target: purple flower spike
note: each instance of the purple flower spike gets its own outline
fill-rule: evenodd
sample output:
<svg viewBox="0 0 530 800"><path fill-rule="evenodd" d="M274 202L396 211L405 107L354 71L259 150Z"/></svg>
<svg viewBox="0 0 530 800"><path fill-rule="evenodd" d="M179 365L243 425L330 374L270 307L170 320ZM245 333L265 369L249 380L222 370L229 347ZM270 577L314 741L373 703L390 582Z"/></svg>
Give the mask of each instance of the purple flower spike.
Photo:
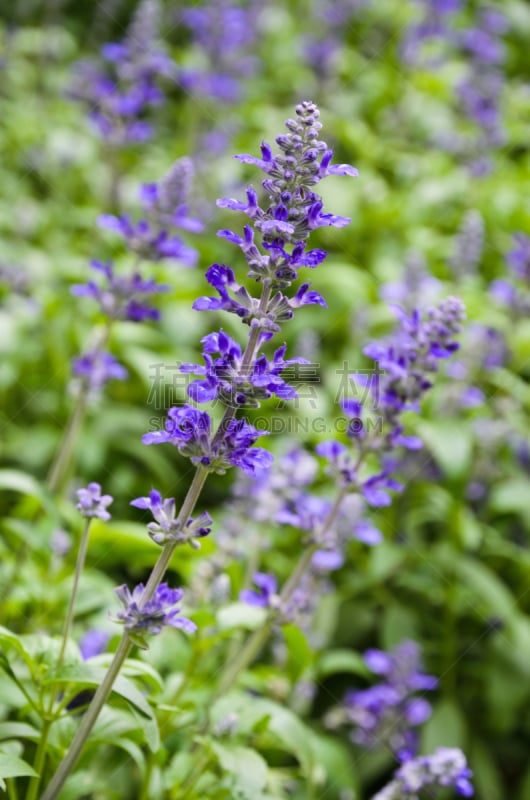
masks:
<svg viewBox="0 0 530 800"><path fill-rule="evenodd" d="M268 197L265 209L260 206L254 189L248 189L246 202L227 198L218 201L219 206L244 213L250 217L261 240L261 246L267 253L263 253L246 234L244 239L231 231L223 230L218 234L240 246L250 267L249 276L257 280L272 279L275 288L285 289L297 278L298 270L304 266L314 267L325 258L326 252L316 250L305 253L305 244L311 230L324 226L342 227L350 222L347 218L324 213L321 198L312 190L320 180L330 175L357 176L357 170L349 165L330 165L332 152L319 137L321 126L318 109L312 102L304 102L296 107L296 119L286 120L287 133L275 138L281 152L275 154L268 145L262 144L261 159L247 154L235 156L240 161L257 167L267 174L263 184ZM320 296L308 299L304 302L322 302ZM301 300L302 295L298 295L296 302Z"/></svg>
<svg viewBox="0 0 530 800"><path fill-rule="evenodd" d="M111 514L107 511L107 507L114 501L111 495L101 495L101 487L98 483L92 482L85 488L80 489L76 492L78 499L76 507L85 518L98 518L104 521L110 520Z"/></svg>
<svg viewBox="0 0 530 800"><path fill-rule="evenodd" d="M75 66L74 79L68 93L71 98L81 102L86 106L88 116L101 137L114 147L120 147L147 140L152 134L151 126L141 118L150 108L161 104L164 100L164 94L158 86L161 77L175 76L176 66L165 53L158 42L160 7L158 0L144 0L139 5L123 42L106 44L101 48L101 61L89 60L78 62Z"/></svg>
<svg viewBox="0 0 530 800"><path fill-rule="evenodd" d="M418 691L428 691L436 688L437 682L435 678L422 672L419 648L415 642L407 641L388 653L380 650L372 649L365 652L364 661L370 670L383 678L382 682L367 689L351 691L346 695L344 708L346 719L354 726L351 734L352 740L369 749L388 745L402 762L414 757L417 746L417 737L415 728L424 723L431 713L430 704L423 698L416 697L414 693Z"/></svg>

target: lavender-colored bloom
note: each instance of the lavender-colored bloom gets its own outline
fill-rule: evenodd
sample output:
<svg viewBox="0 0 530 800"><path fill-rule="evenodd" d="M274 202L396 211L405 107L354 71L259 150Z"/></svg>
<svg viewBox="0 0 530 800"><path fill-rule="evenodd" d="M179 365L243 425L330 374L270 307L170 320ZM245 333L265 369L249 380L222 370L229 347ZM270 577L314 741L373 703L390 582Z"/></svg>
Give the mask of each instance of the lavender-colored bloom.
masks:
<svg viewBox="0 0 530 800"><path fill-rule="evenodd" d="M343 566L344 562L344 556L337 550L333 550L317 550L313 555L311 564L313 569L319 572L325 572L325 573L336 570Z"/></svg>
<svg viewBox="0 0 530 800"><path fill-rule="evenodd" d="M345 34L354 14L366 5L366 0L317 0L312 5L310 13L314 19L315 28L318 32L302 38L302 50L305 61L315 74L318 79L323 82L333 77L337 63L344 45Z"/></svg>
<svg viewBox="0 0 530 800"><path fill-rule="evenodd" d="M54 554L60 557L64 557L72 548L72 540L70 535L66 531L61 528L57 528L53 530L50 539L50 548Z"/></svg>
<svg viewBox="0 0 530 800"><path fill-rule="evenodd" d="M471 797L474 793L471 781L472 773L467 764L466 758L462 751L456 748L438 748L433 754L426 756L419 756L406 761L396 772L391 782L374 796L371 800L417 800L420 794L425 792L431 797L434 791L452 788L462 797Z"/></svg>
<svg viewBox="0 0 530 800"><path fill-rule="evenodd" d="M315 304L326 307L326 303L319 293L309 289L311 283L305 283L300 286L293 297L289 298L279 291L274 294L269 303L266 311L261 310L259 299L251 297L248 291L236 281L234 271L230 268L223 264L214 264L206 271L206 280L219 292L219 298L205 296L197 299L193 305L194 310L207 311L225 311L236 314L246 324L251 324L253 319L258 321L261 327L272 332L279 332L281 326L277 323L285 322L293 317L294 310L304 305Z"/></svg>
<svg viewBox="0 0 530 800"><path fill-rule="evenodd" d="M189 200L192 187L194 170L192 160L186 156L176 160L165 176L157 183L146 184L142 187L140 195L141 201L153 220L163 225L172 226L195 233L201 232L205 226L201 221L189 215Z"/></svg>
<svg viewBox="0 0 530 800"><path fill-rule="evenodd" d="M181 589L170 589L166 583L162 583L157 588L152 598L143 603L142 598L145 586L141 583L135 587L132 593L125 584L116 589L116 593L124 608L112 617L113 621L123 624L125 628L137 643L142 642L143 635L157 635L167 626L179 628L189 633L197 631L197 626L187 618L180 616L180 609L176 604L182 599L183 593Z"/></svg>
<svg viewBox="0 0 530 800"><path fill-rule="evenodd" d="M180 71L179 80L185 89L190 90L195 94L211 97L225 104L231 104L239 101L243 92L243 76L255 75L259 63L253 54L259 31L259 16L262 9L262 4L253 0L244 7L233 4L233 0L218 0L215 4L205 7L192 7L179 12L179 23L183 22L191 30L195 45L200 49L204 66L197 68L185 68Z"/></svg>
<svg viewBox="0 0 530 800"><path fill-rule="evenodd" d="M504 58L504 48L501 38L507 29L507 22L501 13L478 8L471 12L470 26L466 28L458 27L459 19L453 12L458 11L461 4L434 0L421 0L424 12L423 19L409 28L406 34L402 50L406 61L418 62L422 43L436 41L445 57L450 53L461 56L466 63L467 71L455 87L455 96L461 113L472 125L472 130L461 134L453 130L434 134L433 144L461 157L474 177L482 177L491 171L492 165L490 153L504 144L505 138L500 113L501 95L505 81L501 69Z"/></svg>
<svg viewBox="0 0 530 800"><path fill-rule="evenodd" d="M75 375L80 377L90 394L97 394L109 380L114 379L121 380L125 380L127 376L127 371L110 353L94 350L83 355L75 359L73 363L73 371Z"/></svg>
<svg viewBox="0 0 530 800"><path fill-rule="evenodd" d="M68 91L70 97L86 104L89 118L102 138L117 147L147 140L152 134L151 126L144 119L146 112L153 106L161 104L164 100L164 95L158 85L160 76L169 77L175 75L175 66L157 42L159 25L160 7L158 0L142 0L122 43L109 43L103 46L99 61L81 61L76 66L74 79Z"/></svg>
<svg viewBox="0 0 530 800"><path fill-rule="evenodd" d="M208 414L190 406L169 408L164 430L145 434L142 440L144 444L170 443L175 446L196 465L201 465L218 474L223 474L230 466L238 466L249 474L253 475L260 470L269 468L273 459L272 455L265 450L253 447L259 436L263 434L243 419L229 421L220 437L212 437L211 420Z"/></svg>
<svg viewBox="0 0 530 800"><path fill-rule="evenodd" d="M289 133L277 137L276 142L281 152L275 155L268 144L262 142L260 158L245 154L235 157L243 163L252 164L266 173L267 177L262 184L268 196L268 208L262 209L254 189L248 188L246 202L225 198L216 203L221 207L244 212L252 221L253 227L261 239L262 252L254 240L254 231L246 225L243 238L228 230L218 231L220 235L240 245L250 268L249 276L260 281L268 278L278 290L287 287L296 279L300 266L316 266L327 255L322 251L305 251L305 243L312 230L324 226L341 227L349 223L349 219L324 213L321 199L312 189L323 178L331 174L357 176L357 170L346 164L331 166L332 151L318 138L321 127L318 108L312 103L306 102L296 107L297 120L289 119L285 123Z"/></svg>
<svg viewBox="0 0 530 800"><path fill-rule="evenodd" d="M90 297L98 302L103 313L111 319L123 319L138 322L149 320L159 320L160 312L148 303L144 298L154 294L170 291L169 285L159 284L153 279L143 280L137 271L130 276L115 276L112 265L93 260L90 266L104 277L108 285L104 288L94 281L90 281L86 284L76 284L70 288L73 295Z"/></svg>
<svg viewBox="0 0 530 800"><path fill-rule="evenodd" d="M199 544L196 540L208 535L211 531L212 520L208 512L203 512L196 518L189 518L183 526L176 517L175 498L162 499L161 494L153 488L148 497L141 497L131 501L130 505L142 509L150 510L155 520L147 525L149 535L155 543L162 546L170 542L181 544L189 544L195 549L199 548Z"/></svg>
<svg viewBox="0 0 530 800"><path fill-rule="evenodd" d="M253 576L253 583L257 588L257 590L252 589L244 590L240 593L239 599L247 604L259 607L268 608L273 607L277 594L277 581L275 576L261 572L256 572Z"/></svg>
<svg viewBox="0 0 530 800"><path fill-rule="evenodd" d="M403 762L413 757L417 746L416 733L413 729L425 722L431 711L430 705L425 699L414 696L416 691L431 691L437 687L437 679L422 672L419 648L415 642L407 641L388 653L375 649L366 651L364 658L367 667L374 673L383 677L384 681L364 690L349 691L345 699L345 711L347 720L354 725L351 736L354 741L370 749L387 745Z"/></svg>
<svg viewBox="0 0 530 800"><path fill-rule="evenodd" d="M513 249L506 255L506 260L514 275L521 283L515 283L510 280L502 278L494 280L490 285L489 290L493 298L500 304L510 309L511 314L516 318L529 316L530 310L530 237L522 233L514 233L513 238Z"/></svg>
<svg viewBox="0 0 530 800"><path fill-rule="evenodd" d="M356 453L341 442L333 440L320 443L316 451L327 460L329 473L344 487L360 493L369 505L380 508L391 504L390 490L400 491L403 486L392 476L397 465L390 455L399 448L414 450L421 448L422 442L418 437L405 435L401 414L407 410L417 410L419 401L432 385L432 374L438 370L438 362L452 355L459 348L454 336L460 331L465 308L459 299L449 298L423 315L416 309L409 315L400 306L394 309L399 319L399 329L387 341L373 343L364 349L365 354L374 359L378 368L373 374L360 373L354 376L356 384L367 388L367 399L362 403L355 398L345 397L342 401L343 410L350 420L347 432ZM366 477L361 468L365 453L379 453L381 471ZM370 400L381 424L375 429L364 425L365 407ZM376 540L378 532L361 529L359 539L363 540L363 532Z"/></svg>
<svg viewBox="0 0 530 800"><path fill-rule="evenodd" d="M101 654L105 651L111 635L107 632L100 629L91 629L84 635L79 644L80 649L83 660L87 660Z"/></svg>
<svg viewBox="0 0 530 800"><path fill-rule="evenodd" d="M205 366L194 364L185 364L180 367L182 372L204 375L204 379L193 381L188 388L188 396L198 403L220 399L229 405L240 407L246 405L258 406L260 400L270 398L273 394L283 399L291 399L297 397L296 391L282 379L281 374L294 364L307 363L304 359L298 358L284 360L285 346L276 350L271 360L260 354L249 368L243 364L243 353L238 343L222 331L209 334L202 339ZM262 333L261 338L262 342L272 334ZM213 358L216 353L219 357Z"/></svg>
<svg viewBox="0 0 530 800"><path fill-rule="evenodd" d="M108 521L111 517L110 513L107 511L107 507L114 501L111 495L101 495L101 487L97 482L92 482L85 488L80 489L76 492L78 499L76 507L85 518L98 518L104 521Z"/></svg>
<svg viewBox="0 0 530 800"><path fill-rule="evenodd" d="M140 257L156 261L167 259L176 259L184 266L193 267L197 260L198 253L186 244L175 231L179 229L198 234L203 228L202 222L190 215L188 203L193 175L193 168L189 158L181 158L174 162L168 173L157 182L143 185L140 191L140 198L145 210L144 218L134 223L127 214L119 216L108 214L101 215L98 219L98 224L124 238L129 249Z"/></svg>
<svg viewBox="0 0 530 800"><path fill-rule="evenodd" d="M117 216L105 213L98 218L98 225L119 235L125 240L130 250L145 259L156 261L171 259L177 260L184 266L191 267L195 265L197 260L197 251L185 244L179 236L170 235L166 229L161 229L157 226L144 219L134 223L128 215Z"/></svg>

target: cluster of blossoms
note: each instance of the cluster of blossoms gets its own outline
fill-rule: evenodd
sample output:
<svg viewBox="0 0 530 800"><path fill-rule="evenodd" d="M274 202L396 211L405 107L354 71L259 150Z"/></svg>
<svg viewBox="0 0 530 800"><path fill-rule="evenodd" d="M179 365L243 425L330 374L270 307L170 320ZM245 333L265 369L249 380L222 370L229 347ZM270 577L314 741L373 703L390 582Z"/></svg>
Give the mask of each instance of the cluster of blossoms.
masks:
<svg viewBox="0 0 530 800"><path fill-rule="evenodd" d="M201 221L190 215L188 202L193 175L193 168L190 158L184 157L176 160L166 175L157 183L145 184L140 190L140 199L144 207L144 216L137 222L133 222L127 214L117 216L110 214L101 215L98 220L99 225L120 235L125 241L129 250L139 258L157 262L168 259L176 260L183 266L190 267L195 265L197 260L197 251L185 244L176 232L178 229L193 233L202 232L203 226Z"/></svg>
<svg viewBox="0 0 530 800"><path fill-rule="evenodd" d="M92 280L85 284L77 284L71 287L72 294L83 297L90 297L98 303L103 314L111 319L119 319L140 322L147 320L159 320L160 312L148 303L144 298L154 294L166 292L171 288L167 285L159 284L153 279L144 280L138 271L129 276L116 276L111 262L106 264L96 260L92 260L90 266L104 277L108 286L102 287Z"/></svg>
<svg viewBox="0 0 530 800"><path fill-rule="evenodd" d="M189 385L188 394L194 402L223 401L227 408L221 425L214 435L210 415L188 404L169 409L164 430L146 434L143 439L145 444L171 443L194 463L212 471L223 472L230 466L238 466L250 473L271 465L272 458L267 451L253 447L259 435L257 430L244 419L234 420L237 409L247 405L257 407L261 401L275 395L284 398L296 397L295 391L280 375L288 366L305 361L299 358L284 359L285 347L278 348L271 359L259 351L278 329L280 323L291 317L295 308L308 303L324 304L323 298L305 284L291 298L286 292L303 266L316 267L328 255L322 250L306 250L306 243L312 229L327 225L342 227L350 221L346 218L323 213L323 202L312 189L322 178L332 174L356 176L358 171L348 165L331 166L332 152L320 138L319 111L313 103L305 102L296 107L297 119L286 120L287 133L276 138L281 153L274 155L269 145L262 143L262 159L248 155L236 156L240 161L258 166L268 175L262 183L268 198L268 208L261 208L256 191L251 186L247 191L247 202L230 199L218 200L218 206L246 213L253 223L245 226L243 237L229 230L220 230L219 235L240 246L249 267L248 277L261 284L261 296L256 298L236 282L233 271L224 265L215 264L207 271L207 279L219 292L220 298L200 298L194 305L196 310L223 310L237 314L250 329L245 349L222 331L208 335L202 340L205 365L183 364L182 371L203 376Z"/></svg>
<svg viewBox="0 0 530 800"><path fill-rule="evenodd" d="M199 546L197 539L208 535L211 531L212 519L208 513L204 512L196 518L189 518L183 525L176 517L176 508L174 498L163 499L160 493L153 489L147 497L141 497L130 502L132 506L150 511L155 521L148 524L147 528L149 535L155 543L162 546L170 542L181 544L189 543L196 550Z"/></svg>
<svg viewBox="0 0 530 800"><path fill-rule="evenodd" d="M162 583L157 588L150 600L142 601L145 588L142 584L137 584L132 593L125 584L116 589L116 593L124 608L116 613L112 619L125 627L132 641L142 647L147 647L143 638L147 635L157 635L167 626L181 629L189 633L196 632L196 625L188 619L180 615L180 609L177 604L182 600L183 593L181 589L170 589L166 583Z"/></svg>
<svg viewBox="0 0 530 800"><path fill-rule="evenodd" d="M112 504L113 500L112 496L108 495L101 495L101 485L95 482L90 482L88 486L77 491L78 502L76 507L83 517L88 519L93 518L98 518L103 521L110 521L111 515L107 510L108 506Z"/></svg>
<svg viewBox="0 0 530 800"><path fill-rule="evenodd" d="M177 160L160 181L142 186L141 197L145 210L145 217L135 224L126 216L103 215L98 221L101 226L119 233L126 241L128 249L136 256L136 265L142 260L160 261L164 259L174 259L187 268L196 264L197 252L173 232L178 228L194 233L202 231L202 223L189 214L188 201L193 173L190 160L184 157ZM143 278L137 266L129 275L117 275L113 264L92 260L91 266L102 278L102 283L92 280L85 284L77 284L71 287L72 294L81 297L88 297L96 301L109 326L117 320L126 320L135 322L158 321L161 313L151 304L151 297L169 291L170 287L151 278ZM96 395L110 379L124 380L127 376L126 369L99 345L74 361L73 368L74 374L80 379L88 394Z"/></svg>
<svg viewBox="0 0 530 800"><path fill-rule="evenodd" d="M435 677L423 673L418 645L412 641L406 641L388 653L378 650L368 650L364 655L364 661L372 673L382 677L382 682L363 690L352 690L346 695L342 710L343 718L352 728L351 737L354 742L371 749L377 746L388 746L401 762L406 761L415 755L417 748L417 734L415 728L423 724L430 716L431 706L425 699L415 693L434 690L438 683Z"/></svg>
<svg viewBox="0 0 530 800"><path fill-rule="evenodd" d="M195 94L213 98L225 104L237 103L241 98L243 89L242 76L254 75L259 65L258 59L251 53L259 39L261 3L253 0L243 6L235 5L233 0L218 0L215 4L207 7L191 7L178 12L178 23L183 24L190 29L193 41L197 48L199 57L199 64L179 70L179 81L185 89Z"/></svg>
<svg viewBox="0 0 530 800"><path fill-rule="evenodd" d="M244 419L236 420L231 418L220 430L220 435L213 433L212 419L208 413L199 410L189 405L169 408L164 430L147 433L142 438L143 443L148 445L152 444L169 443L175 446L181 454L189 458L194 465L204 467L221 475L229 468L233 466L239 467L249 474L254 474L256 470L270 467L272 463L272 455L264 449L252 447L262 433Z"/></svg>
<svg viewBox="0 0 530 800"><path fill-rule="evenodd" d="M491 8L484 8L478 12L475 26L461 32L459 43L462 50L468 59L468 75L457 85L457 93L462 109L467 117L476 127L478 131L469 143L464 141L464 154L467 158L472 174L476 176L487 174L491 169L489 152L505 144L505 136L500 114L500 104L504 80L502 66L505 56L501 38L508 26L506 18L499 10Z"/></svg>
<svg viewBox="0 0 530 800"><path fill-rule="evenodd" d="M74 375L80 379L84 389L89 396L97 396L106 383L111 380L125 380L128 375L127 371L110 353L101 351L96 348L74 359L72 367Z"/></svg>
<svg viewBox="0 0 530 800"><path fill-rule="evenodd" d="M164 95L159 86L159 77L174 78L176 67L157 41L160 22L160 8L158 0L144 0L140 4L122 43L108 43L102 47L100 61L84 61L77 64L76 75L69 91L69 96L84 103L87 108L89 118L103 139L116 148L130 143L147 141L152 135L152 127L145 117L150 107L161 104L164 100Z"/></svg>
<svg viewBox="0 0 530 800"><path fill-rule="evenodd" d="M472 773L467 764L466 758L460 749L454 748L438 748L432 755L416 757L405 762L396 772L392 781L372 798L372 800L419 800L420 794L424 792L430 797L434 791L451 788L455 790L457 794L463 797L472 797L474 792L471 781Z"/></svg>
<svg viewBox="0 0 530 800"><path fill-rule="evenodd" d="M376 362L378 369L371 375L360 374L353 376L356 382L364 386L368 391L372 406L381 420L380 431L369 428L365 405L357 399L347 398L342 401L343 411L350 420L347 433L354 446L354 453L344 443L334 440L323 442L317 446L317 453L327 459L330 471L346 489L361 493L370 506L385 506L390 504L389 489L399 490L401 486L390 476L395 464L389 456L400 446L414 451L422 447L421 439L404 434L402 415L405 410L418 410L420 398L432 387L432 375L438 371L438 362L451 356L460 347L454 338L460 331L465 312L462 302L456 298L448 298L422 315L416 308L409 316L400 306L395 308L399 324L398 331L385 342L377 342L367 346L363 352ZM379 472L367 478L360 470L362 463L369 454L378 454L381 460Z"/></svg>
<svg viewBox="0 0 530 800"><path fill-rule="evenodd" d="M280 460L280 475L275 478L274 473L258 475L253 485L243 489L250 501L246 511L257 521L273 517L277 523L291 525L304 533L306 545L313 547L308 586L300 587L293 607L287 609L277 598L275 576L264 573L254 575L255 588L244 591L240 598L250 604L271 608L288 618L311 606L311 596L316 596L314 580L324 583L326 574L343 566L345 547L352 538L370 547L382 542L382 533L370 520L364 517L365 503L376 507L389 505L391 501L389 490L401 490L401 485L391 476L396 463L389 458L400 448L415 450L421 447L421 439L405 435L401 416L404 411L418 408L419 401L432 385L432 376L438 369L438 362L455 353L458 347L455 337L460 331L464 313L463 305L456 298L449 298L427 312L424 317L416 310L409 315L401 308L396 309L400 327L387 341L369 345L364 352L378 363L378 370L366 380L366 375L356 376L365 386L382 424L375 429L369 426L362 404L358 399L343 399L342 407L347 419L347 434L354 449L336 440L321 442L315 452L327 460L329 472L341 489L343 495L339 505L308 490L315 479L317 469L311 457L298 451L287 454L285 470ZM363 469L363 461L379 459L379 472L366 473Z"/></svg>

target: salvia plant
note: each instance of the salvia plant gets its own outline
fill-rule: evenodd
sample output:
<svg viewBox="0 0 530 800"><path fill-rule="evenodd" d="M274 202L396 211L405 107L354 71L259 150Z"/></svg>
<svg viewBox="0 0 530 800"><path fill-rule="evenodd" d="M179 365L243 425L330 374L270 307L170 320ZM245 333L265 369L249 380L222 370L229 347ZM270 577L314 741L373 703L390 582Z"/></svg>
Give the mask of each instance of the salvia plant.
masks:
<svg viewBox="0 0 530 800"><path fill-rule="evenodd" d="M235 158L264 172L262 197L251 185L244 200L222 198L217 205L248 217L242 230L221 229L217 234L241 249L254 290L248 290L233 268L218 262L207 269L206 279L217 295L200 297L194 304L196 311L223 311L238 317L247 333L241 344L221 328L202 337L204 364L181 364L182 373L199 376L188 384L189 401L168 410L164 429L144 434L144 445L171 445L192 462L194 472L181 507L155 489L130 504L152 515L146 531L162 552L146 581L131 589L126 583L115 590L121 607L109 616L124 629L111 661L77 722L75 734L42 797L50 800L58 795L77 762L133 648L148 648L150 638L169 626L193 635L198 626L181 612L182 588L173 588L164 580L171 561L181 544L197 548L215 525L208 511L195 512L208 475L238 468L250 478L251 520L259 509L269 521L301 530L300 560L282 586L275 574L255 571L239 600L264 611L261 624L231 651L225 672L212 692L214 700L231 690L274 632L278 637L284 624L310 625L317 597L330 573L342 566L350 538L373 548L383 537L370 520L370 508L390 505L392 491L399 491L399 455L403 449L419 449L422 441L406 432L403 413L418 409L421 398L431 387L439 362L454 354L465 310L459 300L450 297L424 314L395 307L398 328L388 339L368 345L364 352L380 366L376 375L356 376L367 389L364 402L346 395L341 401L344 437L321 442L315 450L324 465L322 479L335 489L326 496L310 490L319 473L313 456L293 453L276 490L271 453L255 445L261 433L245 415L272 397L291 400L297 392L285 377L291 367L307 362L298 356L287 357L285 344L271 344L294 314L304 305L327 306L323 297L306 282L294 287L301 271L315 268L327 259L326 251L308 246L312 232L321 227L345 227L350 219L327 212L315 187L328 176L358 176L354 166L332 163L333 153L321 136L320 112L311 101L297 105L295 118L286 120L286 132L276 137L276 150L263 142L260 156L244 155ZM391 654L373 650L366 655L367 666L387 682L371 689L351 691L345 698L342 715L354 727L354 740L368 747L388 743L401 765L391 783L377 797L408 797L423 787L452 786L463 796L472 794L471 773L460 751L447 749L419 758L414 729L429 717L429 703L412 693L435 688L436 679L420 673L417 646L411 641ZM111 500L94 481L78 492L78 511L86 521L77 556L76 572L61 645L41 702L42 730L28 797L36 798L47 755L47 741L54 724L69 713L77 717L78 701L61 691L63 666L70 662L69 645L80 577L86 557L91 520L109 521ZM166 225L177 224L197 231L198 223L187 217L181 189L186 165L178 162L165 180L145 187L142 195L151 219L135 224L126 217L103 217L102 224L118 232L138 258L180 257L187 252L177 239L168 238ZM102 281L73 286L74 294L95 300L107 321L107 337L114 319L140 321L159 318L150 297L166 288L135 273L130 278L115 275L111 264L92 263ZM99 346L74 362L84 395L100 390L108 379L125 377L119 364ZM183 788L186 797L209 761L197 753L195 764ZM85 660L107 643L107 637L96 634L81 646ZM222 407L219 421L201 406ZM371 428L369 415L377 410L379 425ZM200 730L211 731L208 715Z"/></svg>

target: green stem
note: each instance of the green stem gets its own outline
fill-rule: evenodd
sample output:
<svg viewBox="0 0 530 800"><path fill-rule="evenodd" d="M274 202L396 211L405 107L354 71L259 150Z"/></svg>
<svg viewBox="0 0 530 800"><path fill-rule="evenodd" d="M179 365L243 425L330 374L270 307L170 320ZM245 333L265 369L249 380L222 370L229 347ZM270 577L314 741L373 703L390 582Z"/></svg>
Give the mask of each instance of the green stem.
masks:
<svg viewBox="0 0 530 800"><path fill-rule="evenodd" d="M199 780L210 763L211 759L210 755L203 751L197 761L194 768L185 781L179 788L178 800L189 800L191 793Z"/></svg>
<svg viewBox="0 0 530 800"><path fill-rule="evenodd" d="M102 708L111 692L114 683L132 646L126 631L119 644L110 666L91 703L83 717L81 724L66 755L43 795L41 800L54 800L57 796L68 776L77 762L86 741L97 719ZM143 594L141 601L142 605L152 597L161 581L177 545L172 542L164 548L153 569ZM178 520L187 520L191 514L205 482L208 472L204 467L199 467L196 472L180 510Z"/></svg>
<svg viewBox="0 0 530 800"><path fill-rule="evenodd" d="M153 767L153 760L154 754L150 751L147 758L146 768L138 800L149 800L150 795L149 791L149 787L151 780L152 771Z"/></svg>
<svg viewBox="0 0 530 800"><path fill-rule="evenodd" d="M61 490L73 457L78 438L85 416L89 389L87 383L83 382L81 386L75 407L66 427L60 444L46 480L46 486L53 493ZM105 347L110 335L113 320L109 320L106 324L99 342L95 346L94 353L100 353Z"/></svg>
<svg viewBox="0 0 530 800"><path fill-rule="evenodd" d="M230 663L222 676L217 690L214 696L214 700L221 696L231 689L240 673L244 669L252 662L265 643L272 629L275 617L269 616L264 625L253 633ZM291 597L299 582L310 566L314 554L319 545L311 544L303 553L294 570L285 584L280 594L280 606L284 605ZM321 535L325 534L334 522L342 502L347 492L346 488L340 490L320 531Z"/></svg>
<svg viewBox="0 0 530 800"><path fill-rule="evenodd" d="M107 672L96 692L89 707L84 715L79 728L73 740L67 753L41 798L41 800L55 800L78 759L95 722L112 689L115 680L132 646L126 631L120 642ZM35 800L35 796L27 799L28 800Z"/></svg>
<svg viewBox="0 0 530 800"><path fill-rule="evenodd" d="M53 720L49 719L45 719L43 725L33 765L38 776L31 778L26 796L26 800L36 800L44 767L46 757L48 738Z"/></svg>
<svg viewBox="0 0 530 800"><path fill-rule="evenodd" d="M87 393L83 386L80 392L73 413L70 418L65 429L60 445L46 481L47 488L53 493L61 489L72 458L77 440L84 418L86 409Z"/></svg>
<svg viewBox="0 0 530 800"><path fill-rule="evenodd" d="M15 780L13 779L8 779L6 782L7 788L8 800L18 800L18 795Z"/></svg>
<svg viewBox="0 0 530 800"><path fill-rule="evenodd" d="M63 638L56 668L58 673L63 663L67 643L70 636L74 618L75 604L77 594L81 575L83 570L87 552L89 532L91 522L91 518L87 518L85 524L79 547L76 563L73 586L69 601L63 633Z"/></svg>
<svg viewBox="0 0 530 800"><path fill-rule="evenodd" d="M257 629L242 645L239 651L229 663L221 678L218 686L209 703L210 707L234 686L240 673L253 661L267 641L272 630L277 615L273 612L267 619L261 628ZM309 568L314 554L319 546L315 544L311 544L304 552L298 562L297 566L284 586L280 594L281 606L290 599L300 580ZM210 759L203 751L199 756L194 768L182 786L179 800L188 800L190 793L207 767ZM343 487L338 494L320 531L321 535L325 534L335 520L342 502L347 493L347 489ZM210 721L206 721L201 732L206 734ZM314 790L310 785L311 794Z"/></svg>

